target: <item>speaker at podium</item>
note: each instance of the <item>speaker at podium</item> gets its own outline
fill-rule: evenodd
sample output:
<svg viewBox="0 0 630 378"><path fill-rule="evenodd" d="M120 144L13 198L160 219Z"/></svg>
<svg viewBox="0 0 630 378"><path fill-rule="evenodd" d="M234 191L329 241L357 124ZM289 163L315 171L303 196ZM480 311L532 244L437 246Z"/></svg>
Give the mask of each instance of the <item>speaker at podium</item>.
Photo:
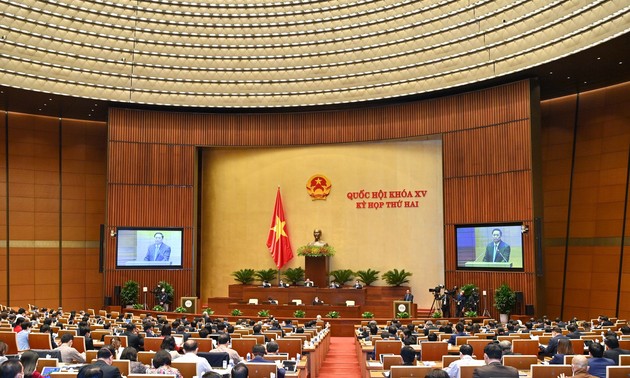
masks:
<svg viewBox="0 0 630 378"><path fill-rule="evenodd" d="M196 297L181 297L180 300L180 306L184 308L186 313L197 313L197 306L198 298Z"/></svg>

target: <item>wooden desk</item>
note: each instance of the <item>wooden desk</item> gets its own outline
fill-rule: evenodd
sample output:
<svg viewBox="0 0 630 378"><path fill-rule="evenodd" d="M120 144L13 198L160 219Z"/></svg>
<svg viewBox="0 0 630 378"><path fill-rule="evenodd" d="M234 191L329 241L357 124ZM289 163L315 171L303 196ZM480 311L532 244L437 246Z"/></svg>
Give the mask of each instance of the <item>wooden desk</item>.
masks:
<svg viewBox="0 0 630 378"><path fill-rule="evenodd" d="M313 318L319 314L324 316L331 311L337 311L342 318L361 318L361 306L353 306L313 305L283 305L261 304L256 305L252 304L239 304L233 303L228 305L229 310L237 309L241 310L244 316L249 316L256 317L260 310L269 310L270 314L279 317L287 317L292 318L294 317L293 313L297 310L304 310L307 318Z"/></svg>
<svg viewBox="0 0 630 378"><path fill-rule="evenodd" d="M330 345L330 337L331 333L328 332L314 346L310 346L303 349L303 353L307 358L307 372L310 377L316 377L319 375L319 371L326 356L328 352Z"/></svg>
<svg viewBox="0 0 630 378"><path fill-rule="evenodd" d="M279 304L289 304L294 299L299 299L305 304L311 304L313 300L316 296L326 304L337 305L345 305L346 300L353 300L356 305L365 305L366 289L341 288L337 289L323 288L314 288L299 286L285 288L273 287L269 288L255 287L251 286L243 288L242 300L246 302L252 298L258 299L259 303L263 303L270 297L278 301Z"/></svg>

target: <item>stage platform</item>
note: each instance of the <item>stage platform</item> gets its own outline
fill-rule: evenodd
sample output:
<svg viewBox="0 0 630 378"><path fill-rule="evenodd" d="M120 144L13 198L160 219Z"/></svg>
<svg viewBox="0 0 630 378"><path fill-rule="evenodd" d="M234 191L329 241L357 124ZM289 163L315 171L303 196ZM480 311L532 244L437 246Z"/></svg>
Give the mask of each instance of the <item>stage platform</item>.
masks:
<svg viewBox="0 0 630 378"><path fill-rule="evenodd" d="M297 309L293 301L300 300L305 308L299 308L307 312L307 316L314 311L322 316L331 311L340 311L342 317L355 317L360 318L362 313L368 311L373 313L375 317L394 317L393 302L402 299L408 287L402 286L397 287L383 286L367 286L361 289L355 289L351 287L343 287L338 289L296 286L285 288L274 287L268 288L251 285L229 285L228 297L215 297L207 298L204 308L210 307L217 313L229 314L231 310L237 308L241 310L246 309L248 314L256 314L260 310L269 307L268 297L270 297L277 301L278 306L285 306L274 308L283 315L290 316ZM326 304L336 309L311 308L313 300L316 296ZM411 316L428 316L428 310L424 309L418 310L416 305L412 304ZM245 307L252 299L257 299L259 308L254 312L255 308ZM347 301L353 301L355 305L345 309Z"/></svg>

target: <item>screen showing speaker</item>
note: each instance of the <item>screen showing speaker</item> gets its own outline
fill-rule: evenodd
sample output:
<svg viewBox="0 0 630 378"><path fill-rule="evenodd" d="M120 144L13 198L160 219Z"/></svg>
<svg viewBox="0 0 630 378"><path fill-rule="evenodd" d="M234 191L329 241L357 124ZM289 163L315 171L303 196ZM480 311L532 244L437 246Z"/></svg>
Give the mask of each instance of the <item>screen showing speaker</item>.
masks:
<svg viewBox="0 0 630 378"><path fill-rule="evenodd" d="M176 269L182 268L183 229L179 228L123 228L119 227L117 230L116 257L116 268L129 269L139 268L144 269L163 269L165 268Z"/></svg>
<svg viewBox="0 0 630 378"><path fill-rule="evenodd" d="M504 223L498 224L455 225L456 242L457 270L523 270L523 236L524 229L522 223Z"/></svg>

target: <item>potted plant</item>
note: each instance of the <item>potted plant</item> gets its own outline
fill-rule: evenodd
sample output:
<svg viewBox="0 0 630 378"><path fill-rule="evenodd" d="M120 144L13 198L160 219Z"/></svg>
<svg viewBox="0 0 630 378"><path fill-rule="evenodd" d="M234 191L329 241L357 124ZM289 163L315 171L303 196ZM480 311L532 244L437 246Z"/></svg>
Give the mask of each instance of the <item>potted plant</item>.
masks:
<svg viewBox="0 0 630 378"><path fill-rule="evenodd" d="M238 309L234 309L231 311L231 315L234 316L240 316L242 315L242 311Z"/></svg>
<svg viewBox="0 0 630 378"><path fill-rule="evenodd" d="M139 290L139 286L138 282L131 280L127 280L123 285L120 292L120 300L122 305L126 307L130 307L137 302Z"/></svg>
<svg viewBox="0 0 630 378"><path fill-rule="evenodd" d="M339 318L340 316L340 315L338 311L331 311L325 315L325 317L330 318Z"/></svg>
<svg viewBox="0 0 630 378"><path fill-rule="evenodd" d="M380 271L369 269L365 270L360 270L356 272L355 271L357 278L367 286L369 286L373 283L377 281L378 281Z"/></svg>
<svg viewBox="0 0 630 378"><path fill-rule="evenodd" d="M231 273L235 280L240 283L244 285L248 285L252 283L254 280L255 274L255 270L253 269L241 269Z"/></svg>
<svg viewBox="0 0 630 378"><path fill-rule="evenodd" d="M471 311L468 311L464 312L464 316L467 317L471 318L479 316L478 315L476 311L469 310Z"/></svg>
<svg viewBox="0 0 630 378"><path fill-rule="evenodd" d="M407 312L403 311L404 312L399 312L396 314L396 318L409 318L410 316L411 315Z"/></svg>
<svg viewBox="0 0 630 378"><path fill-rule="evenodd" d="M388 285L393 286L400 286L405 283L408 283L409 281L408 277L412 276L412 272L407 272L402 268L399 272L396 268L383 273L382 278Z"/></svg>
<svg viewBox="0 0 630 378"><path fill-rule="evenodd" d="M164 281L159 281L154 291L155 295L156 302L163 308L163 311L168 311L168 306L172 303L174 296L174 290L172 286L168 282Z"/></svg>
<svg viewBox="0 0 630 378"><path fill-rule="evenodd" d="M302 310L295 310L293 314L295 318L304 318L306 313Z"/></svg>
<svg viewBox="0 0 630 378"><path fill-rule="evenodd" d="M135 309L144 309L144 305L142 304L134 303L136 304L133 304L132 308Z"/></svg>
<svg viewBox="0 0 630 378"><path fill-rule="evenodd" d="M276 279L277 274L277 270L273 269L269 269L257 270L254 274L255 278L262 283L266 281L266 282L270 282Z"/></svg>
<svg viewBox="0 0 630 378"><path fill-rule="evenodd" d="M299 282L304 281L305 274L305 270L301 267L296 267L298 268L289 268L285 270L282 274L291 285L297 285Z"/></svg>
<svg viewBox="0 0 630 378"><path fill-rule="evenodd" d="M341 285L343 285L354 278L354 273L352 270L348 269L337 269L339 270L334 270L329 273L331 277L333 277L334 281Z"/></svg>
<svg viewBox="0 0 630 378"><path fill-rule="evenodd" d="M502 283L495 291L494 296L494 307L499 311L500 317L500 322L504 324L508 322L509 315L512 309L516 303L516 294L506 283Z"/></svg>
<svg viewBox="0 0 630 378"><path fill-rule="evenodd" d="M151 309L154 311L165 311L164 307L160 305L156 305Z"/></svg>
<svg viewBox="0 0 630 378"><path fill-rule="evenodd" d="M435 319L443 317L442 316L442 312L438 310L435 310L431 315L431 317Z"/></svg>
<svg viewBox="0 0 630 378"><path fill-rule="evenodd" d="M369 319L374 318L374 314L372 312L366 311L364 312L363 312L361 316L363 317L361 318Z"/></svg>
<svg viewBox="0 0 630 378"><path fill-rule="evenodd" d="M203 312L209 315L213 315L214 314L214 310L208 307L209 308L206 308Z"/></svg>
<svg viewBox="0 0 630 378"><path fill-rule="evenodd" d="M176 314L177 313L182 313L186 312L186 311L185 307L179 306L175 309Z"/></svg>
<svg viewBox="0 0 630 378"><path fill-rule="evenodd" d="M263 309L259 311L257 313L259 317L269 317L270 315L270 314L269 310Z"/></svg>

